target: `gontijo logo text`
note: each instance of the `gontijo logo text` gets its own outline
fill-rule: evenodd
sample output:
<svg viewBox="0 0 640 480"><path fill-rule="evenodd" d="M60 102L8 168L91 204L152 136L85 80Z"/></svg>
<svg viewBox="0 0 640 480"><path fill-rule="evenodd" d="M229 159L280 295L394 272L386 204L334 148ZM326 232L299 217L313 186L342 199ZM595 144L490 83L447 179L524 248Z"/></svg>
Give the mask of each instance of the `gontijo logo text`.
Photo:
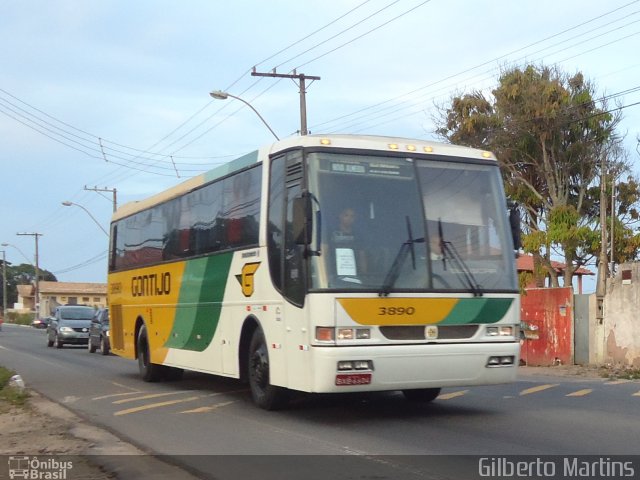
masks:
<svg viewBox="0 0 640 480"><path fill-rule="evenodd" d="M158 274L150 274L134 276L131 281L131 293L133 297L135 297L169 295L171 292L171 276L170 272L165 272Z"/></svg>

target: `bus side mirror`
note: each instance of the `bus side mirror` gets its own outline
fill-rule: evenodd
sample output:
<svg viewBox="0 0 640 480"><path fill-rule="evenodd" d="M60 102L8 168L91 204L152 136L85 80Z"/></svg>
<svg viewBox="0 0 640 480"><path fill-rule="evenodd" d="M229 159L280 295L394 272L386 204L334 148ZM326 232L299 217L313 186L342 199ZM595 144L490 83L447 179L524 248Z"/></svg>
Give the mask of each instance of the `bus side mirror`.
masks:
<svg viewBox="0 0 640 480"><path fill-rule="evenodd" d="M311 197L307 194L303 193L301 196L294 198L292 207L293 209L292 230L293 240L296 245L311 245L312 227L312 212Z"/></svg>
<svg viewBox="0 0 640 480"><path fill-rule="evenodd" d="M521 242L521 218L520 211L516 203L509 202L509 220L511 232L513 240L514 248L516 251L520 249L522 245Z"/></svg>

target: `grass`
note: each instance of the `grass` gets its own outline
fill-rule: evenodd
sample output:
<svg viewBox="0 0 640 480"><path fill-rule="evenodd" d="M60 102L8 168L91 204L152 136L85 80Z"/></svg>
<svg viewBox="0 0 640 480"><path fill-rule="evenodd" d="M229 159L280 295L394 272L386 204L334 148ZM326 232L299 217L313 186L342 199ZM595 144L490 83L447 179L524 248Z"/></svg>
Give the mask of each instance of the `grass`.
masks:
<svg viewBox="0 0 640 480"><path fill-rule="evenodd" d="M12 371L0 366L0 405L5 406L23 406L29 397L28 392L24 389L20 389L9 385L9 380L16 373Z"/></svg>
<svg viewBox="0 0 640 480"><path fill-rule="evenodd" d="M608 367L601 367L601 376L608 379L613 380L640 380L640 368L635 368L627 366L610 366Z"/></svg>

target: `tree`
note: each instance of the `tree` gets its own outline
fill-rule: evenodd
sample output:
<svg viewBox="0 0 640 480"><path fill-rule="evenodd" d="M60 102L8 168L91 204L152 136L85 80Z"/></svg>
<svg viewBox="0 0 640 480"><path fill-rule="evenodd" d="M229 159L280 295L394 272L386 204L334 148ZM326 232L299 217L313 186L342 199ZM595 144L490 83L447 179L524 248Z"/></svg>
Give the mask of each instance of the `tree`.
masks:
<svg viewBox="0 0 640 480"><path fill-rule="evenodd" d="M599 248L599 221L591 188L600 182L602 158L620 144L614 131L621 118L608 112L606 101L595 101L595 87L585 80L581 72L569 77L556 68L530 65L523 68L511 68L502 73L490 96L478 91L453 97L450 105L440 108L440 118L436 118L437 134L450 142L494 151L499 159L508 196L519 203L525 211L526 227L523 243L525 250L534 255L534 270L547 272L554 286L558 285L557 273L550 263L555 246L563 253L565 261L564 285L570 285L575 270L593 258L594 247ZM607 158L607 167L613 163L611 158Z"/></svg>
<svg viewBox="0 0 640 480"><path fill-rule="evenodd" d="M30 264L22 264L13 266L8 261L6 270L7 274L7 307L11 306L18 300L17 285L33 284L35 281L35 267ZM40 281L58 281L54 274L44 269L39 268L39 277ZM0 306L2 303L2 291L0 288Z"/></svg>

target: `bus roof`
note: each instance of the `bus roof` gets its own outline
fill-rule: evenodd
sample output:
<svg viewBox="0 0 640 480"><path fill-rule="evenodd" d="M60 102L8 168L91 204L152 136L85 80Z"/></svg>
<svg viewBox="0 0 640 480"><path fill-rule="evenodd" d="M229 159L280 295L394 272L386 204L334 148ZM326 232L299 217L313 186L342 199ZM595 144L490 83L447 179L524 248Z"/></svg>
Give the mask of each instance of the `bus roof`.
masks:
<svg viewBox="0 0 640 480"><path fill-rule="evenodd" d="M409 155L420 153L442 156L452 156L488 160L497 160L491 152L448 144L423 140L395 137L364 135L331 134L325 135L315 134L311 135L291 137L272 143L202 174L196 176L164 191L142 200L126 203L113 214L112 221L118 220L186 193L214 180L264 160L269 156L278 152L298 147L304 148L317 147L323 147L392 152L403 152Z"/></svg>

